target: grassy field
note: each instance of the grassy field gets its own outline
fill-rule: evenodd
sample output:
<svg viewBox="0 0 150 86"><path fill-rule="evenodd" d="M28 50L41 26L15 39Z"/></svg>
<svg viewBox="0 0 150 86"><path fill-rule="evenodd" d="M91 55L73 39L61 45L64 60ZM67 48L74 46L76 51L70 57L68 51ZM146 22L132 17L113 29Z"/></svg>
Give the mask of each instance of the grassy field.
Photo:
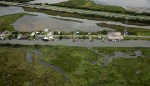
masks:
<svg viewBox="0 0 150 86"><path fill-rule="evenodd" d="M90 0L68 0L70 1L61 2L53 5L65 7L75 8L86 9L90 10L103 11L109 12L120 13L124 13L134 15L145 15L149 16L150 14L150 13L145 12L141 13L137 13L132 11L129 11L122 7L117 6L113 6L107 5L97 4Z"/></svg>
<svg viewBox="0 0 150 86"><path fill-rule="evenodd" d="M18 13L16 14L7 15L3 16L0 16L0 31L7 31L5 30L10 31L14 31L14 28L12 24L17 20L25 15L30 15L26 13Z"/></svg>
<svg viewBox="0 0 150 86"><path fill-rule="evenodd" d="M146 38L134 37L124 37L124 40L146 40L150 41L150 38Z"/></svg>
<svg viewBox="0 0 150 86"><path fill-rule="evenodd" d="M150 30L149 29L139 28L132 27L128 27L126 28L130 36L131 35L139 35L150 36ZM125 28L124 26L119 25L115 25L103 23L98 23L97 25L102 27L106 27L111 28L117 31L119 31L123 33Z"/></svg>
<svg viewBox="0 0 150 86"><path fill-rule="evenodd" d="M100 65L91 63L92 61L96 61L104 57L100 56L94 52L86 48L78 47L56 46L30 46L8 45L1 45L0 48L0 82L2 86L10 85L13 86L31 86L29 85L36 86L89 86L117 86L136 86L147 86L150 84L149 79L150 81L150 66L150 56L149 51L150 53L150 48L94 48L92 49L97 50L101 53L103 53L107 55L113 55L114 51L119 51L127 53L128 52L133 52L138 50L142 52L143 56L135 59L131 59L119 58L113 59L113 60L109 65L104 67ZM45 67L37 63L38 55L34 54L33 59L33 64L26 62L25 57L25 52L21 49L25 49L28 51L36 50L40 50L44 55L43 61L57 66L64 70L65 72L68 76L70 80L70 83L65 80L64 79L61 74L56 71L53 69Z"/></svg>

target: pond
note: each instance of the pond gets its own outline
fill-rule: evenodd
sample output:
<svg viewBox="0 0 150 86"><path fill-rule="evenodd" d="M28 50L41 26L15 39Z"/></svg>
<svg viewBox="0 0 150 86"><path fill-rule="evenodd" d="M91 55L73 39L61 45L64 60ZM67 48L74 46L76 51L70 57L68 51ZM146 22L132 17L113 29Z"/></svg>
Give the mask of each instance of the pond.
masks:
<svg viewBox="0 0 150 86"><path fill-rule="evenodd" d="M44 14L37 13L35 14L39 16L25 16L17 20L14 24L15 29L18 31L29 31L27 32L38 30L38 31L41 30L45 30L43 29L48 28L50 30L56 30L54 31L59 30L65 31L67 32L74 31L78 30L88 32L94 32L104 30L111 30L111 29L103 27L100 27L95 24L99 22L99 21L90 20L84 19L71 18L65 17L56 16L52 16Z"/></svg>

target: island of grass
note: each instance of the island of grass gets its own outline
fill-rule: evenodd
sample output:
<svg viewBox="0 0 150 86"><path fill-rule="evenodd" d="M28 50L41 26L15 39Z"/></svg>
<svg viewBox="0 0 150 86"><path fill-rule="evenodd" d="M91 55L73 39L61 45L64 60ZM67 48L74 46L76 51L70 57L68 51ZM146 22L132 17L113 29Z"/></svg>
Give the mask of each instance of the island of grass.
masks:
<svg viewBox="0 0 150 86"><path fill-rule="evenodd" d="M100 86L98 85L107 86L112 86L116 85L121 86L121 85L128 86L133 86L137 85L142 86L147 86L150 84L149 80L150 80L149 74L150 76L150 66L149 68L150 62L150 52L150 48L112 48L104 47L88 49L89 48L78 47L56 46L40 46L38 45L32 46L10 45L6 44L8 45L1 45L0 48L0 82L2 86L10 85L13 86L27 86L31 85L36 86L46 86L44 85L53 86ZM102 53L106 55L113 55L115 51L116 52L131 53L133 57L135 56L134 52L139 50L142 54L142 55L135 58L127 58L129 57L123 58L115 58L107 65L105 65L101 64L104 57L95 52L97 52ZM62 69L67 75L69 79L69 81L64 79L64 77L56 70L39 64L39 55L38 54L33 52L33 50L37 50L39 51L43 54L43 58L42 60L46 63L54 65ZM33 54L33 61L34 62L30 63L26 60L26 54L25 50L30 53Z"/></svg>
<svg viewBox="0 0 150 86"><path fill-rule="evenodd" d="M14 14L8 15L0 16L0 31L14 31L15 30L13 26L13 23L17 20L25 15L30 15L32 14L22 13L16 13L18 14Z"/></svg>
<svg viewBox="0 0 150 86"><path fill-rule="evenodd" d="M103 23L99 23L96 25L103 27L107 27L115 30L116 31L122 32L123 33L126 28L126 30L127 30L129 35L133 35L146 36L150 36L150 29L139 28L133 27L127 27L125 28L125 26L118 25Z"/></svg>
<svg viewBox="0 0 150 86"><path fill-rule="evenodd" d="M89 14L86 14L86 11L84 10L80 10L84 12L82 13L74 11L76 9L70 9L69 7L69 9L73 11L74 12L71 12L67 11L68 8L64 8L62 9L66 9L66 11L58 10L54 10L41 8L41 9L34 7L36 8L24 7L23 7L25 11L34 12L40 12L45 13L51 15L57 15L65 17L73 17L78 18L89 19L93 20L108 21L115 21L119 22L124 23L126 20L125 16L122 14L118 14L119 17L115 16L113 16L114 14L109 13L111 14L108 16L107 16L100 14L91 14L93 13ZM132 17L128 19L128 24L134 25L147 26L150 24L150 20L149 19L145 19L145 16L144 19L140 16L142 18L140 18L136 16L136 18L132 18ZM54 7L57 9L60 7ZM47 4L46 7L49 7ZM146 18L149 18L147 15ZM110 15L111 15L112 15L111 17ZM121 15L123 16L120 16Z"/></svg>
<svg viewBox="0 0 150 86"><path fill-rule="evenodd" d="M74 8L85 9L89 10L104 11L109 12L120 13L124 13L132 15L143 15L150 16L150 13L145 12L141 13L139 13L132 11L126 10L125 8L117 6L113 6L107 5L97 4L95 3L91 0L68 0L70 1L60 2L61 3L52 4L52 5L64 7Z"/></svg>

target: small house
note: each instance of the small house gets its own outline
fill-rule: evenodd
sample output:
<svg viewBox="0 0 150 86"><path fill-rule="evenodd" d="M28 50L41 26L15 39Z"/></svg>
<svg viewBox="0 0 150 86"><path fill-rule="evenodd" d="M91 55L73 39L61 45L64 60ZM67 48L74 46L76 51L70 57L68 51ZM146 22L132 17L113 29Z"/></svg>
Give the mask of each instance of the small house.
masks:
<svg viewBox="0 0 150 86"><path fill-rule="evenodd" d="M123 35L122 37L121 32L108 32L108 39L112 41L121 40L123 39Z"/></svg>

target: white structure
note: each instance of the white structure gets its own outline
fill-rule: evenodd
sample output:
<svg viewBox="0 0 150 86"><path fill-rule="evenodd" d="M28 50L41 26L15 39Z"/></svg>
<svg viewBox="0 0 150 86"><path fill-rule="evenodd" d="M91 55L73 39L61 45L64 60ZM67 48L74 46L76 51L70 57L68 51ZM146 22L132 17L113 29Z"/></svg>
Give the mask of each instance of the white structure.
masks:
<svg viewBox="0 0 150 86"><path fill-rule="evenodd" d="M17 36L18 41L19 40L23 37L22 36L21 34Z"/></svg>
<svg viewBox="0 0 150 86"><path fill-rule="evenodd" d="M49 31L47 27L45 30L44 28L44 32L48 32Z"/></svg>
<svg viewBox="0 0 150 86"><path fill-rule="evenodd" d="M5 38L4 34L0 34L0 40L4 40Z"/></svg>
<svg viewBox="0 0 150 86"><path fill-rule="evenodd" d="M53 32L51 32L47 33L47 34L50 40L54 39L53 36Z"/></svg>
<svg viewBox="0 0 150 86"><path fill-rule="evenodd" d="M62 34L61 33L60 29L58 32L58 35Z"/></svg>
<svg viewBox="0 0 150 86"><path fill-rule="evenodd" d="M32 32L30 36L36 36L34 35L41 33L36 31L35 31L33 32Z"/></svg>
<svg viewBox="0 0 150 86"><path fill-rule="evenodd" d="M47 33L47 34L43 39L47 41L52 40L54 39L53 34L53 32L51 32Z"/></svg>
<svg viewBox="0 0 150 86"><path fill-rule="evenodd" d="M30 36L35 36L36 33L34 32L32 32Z"/></svg>
<svg viewBox="0 0 150 86"><path fill-rule="evenodd" d="M5 32L0 33L0 40L4 40L10 33L9 31L5 31Z"/></svg>
<svg viewBox="0 0 150 86"><path fill-rule="evenodd" d="M76 30L74 34L79 35L80 33L80 31L78 29L77 32Z"/></svg>
<svg viewBox="0 0 150 86"><path fill-rule="evenodd" d="M122 40L123 39L123 35L122 37L121 32L109 32L108 35L108 39L114 41L118 40Z"/></svg>

